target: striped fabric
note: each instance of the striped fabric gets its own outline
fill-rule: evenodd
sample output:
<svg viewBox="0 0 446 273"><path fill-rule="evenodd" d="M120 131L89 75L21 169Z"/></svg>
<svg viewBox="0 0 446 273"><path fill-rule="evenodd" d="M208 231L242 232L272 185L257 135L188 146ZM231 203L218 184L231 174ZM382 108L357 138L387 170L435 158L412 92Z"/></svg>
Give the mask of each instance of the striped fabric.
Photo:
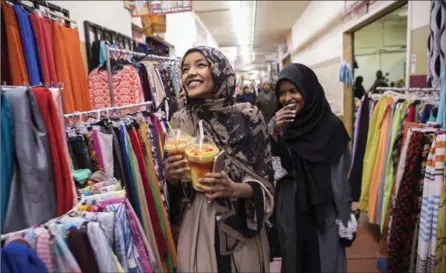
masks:
<svg viewBox="0 0 446 273"><path fill-rule="evenodd" d="M48 271L49 272L56 272L56 266L54 262L54 259L51 247L52 241L51 243L51 238L50 234L48 230L43 228L40 228L41 231L36 240L35 250L37 255L41 260L44 264Z"/></svg>
<svg viewBox="0 0 446 273"><path fill-rule="evenodd" d="M418 242L418 254L416 268L416 272L432 272L435 265L437 238L436 236L437 228L440 196L444 179L444 174L446 147L446 136L444 133L436 136L431 148L428 158L425 174L424 183L422 203L422 209L420 219Z"/></svg>
<svg viewBox="0 0 446 273"><path fill-rule="evenodd" d="M439 88L440 86L440 80L441 70L444 66L446 62L446 0L431 0L430 23L430 32L428 42L429 55L428 64L428 84L430 87Z"/></svg>

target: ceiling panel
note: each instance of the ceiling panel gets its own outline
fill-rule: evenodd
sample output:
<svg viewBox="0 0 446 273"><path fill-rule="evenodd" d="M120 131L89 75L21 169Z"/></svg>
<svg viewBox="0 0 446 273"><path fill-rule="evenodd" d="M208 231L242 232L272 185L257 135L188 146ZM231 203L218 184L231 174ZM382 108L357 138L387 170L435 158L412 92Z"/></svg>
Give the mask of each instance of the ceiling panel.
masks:
<svg viewBox="0 0 446 273"><path fill-rule="evenodd" d="M284 40L294 24L310 2L308 1L240 1L243 8L243 18L246 23L242 26L248 30L248 41L254 41L253 47L256 54L255 64L260 65L267 60L266 56L270 56L277 51L277 46ZM194 1L193 6L195 11L201 20L215 38L220 47L233 47L238 45L237 32L241 27L234 25L233 13L231 7L238 1ZM251 38L251 30L254 26L254 39ZM256 11L255 18L253 12L254 6ZM240 62L236 62L238 67ZM253 26L251 22L255 22Z"/></svg>

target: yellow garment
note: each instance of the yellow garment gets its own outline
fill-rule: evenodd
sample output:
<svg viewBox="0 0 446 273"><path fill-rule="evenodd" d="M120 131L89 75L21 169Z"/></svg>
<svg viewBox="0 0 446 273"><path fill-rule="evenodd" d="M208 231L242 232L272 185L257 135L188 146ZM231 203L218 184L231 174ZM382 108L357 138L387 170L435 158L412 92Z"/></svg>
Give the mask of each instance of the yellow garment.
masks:
<svg viewBox="0 0 446 273"><path fill-rule="evenodd" d="M114 253L113 254L113 260L117 269L117 273L125 273L123 268L122 267L122 266Z"/></svg>
<svg viewBox="0 0 446 273"><path fill-rule="evenodd" d="M393 185L395 178L394 180L393 156L390 154L387 161L386 174L384 189L383 203L382 210L381 227L381 232L383 232L384 226L386 221L389 203L391 198ZM394 152L393 151L394 144L398 131L401 126L403 115L407 110L409 104L407 102L403 102L398 104L394 114L391 141L390 153Z"/></svg>
<svg viewBox="0 0 446 273"><path fill-rule="evenodd" d="M386 98L381 98L375 107L373 111L372 117L370 122L368 134L367 139L367 144L365 153L364 157L362 178L361 195L359 205L360 210L364 211L364 212L368 211L369 197L369 193L372 174L376 161L376 157L379 140L379 132L380 120L386 110L387 100Z"/></svg>
<svg viewBox="0 0 446 273"><path fill-rule="evenodd" d="M383 112L379 119L377 134L379 137L376 154L375 158L374 156L375 164L370 181L369 195L368 216L370 224L375 222L376 209L378 198L379 188L381 180L381 174L384 168L386 167L385 162L385 157L387 141L388 134L389 130L391 114L391 106L393 102L393 99L387 96L384 100Z"/></svg>

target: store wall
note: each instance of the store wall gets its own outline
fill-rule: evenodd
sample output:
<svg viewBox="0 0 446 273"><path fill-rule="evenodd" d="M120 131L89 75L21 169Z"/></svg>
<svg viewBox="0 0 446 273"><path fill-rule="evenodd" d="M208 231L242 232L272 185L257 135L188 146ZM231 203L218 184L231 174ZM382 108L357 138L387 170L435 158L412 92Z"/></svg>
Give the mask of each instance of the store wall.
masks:
<svg viewBox="0 0 446 273"><path fill-rule="evenodd" d="M430 9L430 1L409 1L409 12L410 44L409 51L410 49L410 62L409 71L410 79L409 77L410 86L415 87L427 87L427 71L428 53L427 44L429 33Z"/></svg>
<svg viewBox="0 0 446 273"><path fill-rule="evenodd" d="M81 41L85 41L83 22L86 21L90 21L116 31L131 37L132 35L132 30L131 26L132 18L129 11L125 9L123 1L49 1L55 4L67 9L70 11L70 17L78 22L80 37Z"/></svg>
<svg viewBox="0 0 446 273"><path fill-rule="evenodd" d="M292 46L291 50L292 58L292 62L300 62L313 68L326 92L328 98L332 103L334 111L339 115L343 115L343 94L342 85L338 79L339 66L342 59L342 35L343 31L356 25L372 15L384 9L396 1L375 1L369 8L369 12L361 16L355 16L348 20L344 20L344 8L345 1L311 1L311 2L292 28ZM419 25L417 29L412 28L412 32L419 31L411 39L411 44L423 45L425 50L427 46L427 39L425 39L425 32L418 29L424 26L429 15L429 10L425 8L429 1L409 1L409 4L413 5L412 13L408 15L412 21ZM414 46L413 51L425 51Z"/></svg>
<svg viewBox="0 0 446 273"><path fill-rule="evenodd" d="M355 77L360 76L364 78L363 85L367 91L374 83L376 71L381 69L384 74L389 73L388 78L389 82L396 82L401 79L405 79L406 72L406 68L405 64L407 56L406 48L407 42L407 18L403 17L399 18L395 17L390 18L386 17L381 20L374 22L355 32L354 37L354 54L358 67L355 71ZM386 52L379 52L379 50L386 50Z"/></svg>
<svg viewBox="0 0 446 273"><path fill-rule="evenodd" d="M124 4L123 1L48 1L70 11L70 18L71 18L77 21L81 44L81 50L85 66L88 67L87 64L84 28L84 21L90 21L116 31L126 35L132 37L132 29L131 25L132 19L128 10L124 8Z"/></svg>

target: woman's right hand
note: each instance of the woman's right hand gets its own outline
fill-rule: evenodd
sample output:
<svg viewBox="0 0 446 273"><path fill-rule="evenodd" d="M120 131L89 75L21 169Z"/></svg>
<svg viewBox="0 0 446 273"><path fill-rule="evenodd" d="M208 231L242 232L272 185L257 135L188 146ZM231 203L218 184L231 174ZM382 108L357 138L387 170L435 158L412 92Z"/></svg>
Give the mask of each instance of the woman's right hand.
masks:
<svg viewBox="0 0 446 273"><path fill-rule="evenodd" d="M279 132L283 127L285 124L293 122L296 115L296 111L289 109L293 106L291 105L287 105L276 112L275 117L275 132Z"/></svg>
<svg viewBox="0 0 446 273"><path fill-rule="evenodd" d="M174 156L168 156L166 160L165 161L165 169L164 167L165 176L168 182L172 183L173 182L177 182L183 177L185 176L190 169L189 167L188 160L185 158L183 159L182 155L176 155Z"/></svg>

